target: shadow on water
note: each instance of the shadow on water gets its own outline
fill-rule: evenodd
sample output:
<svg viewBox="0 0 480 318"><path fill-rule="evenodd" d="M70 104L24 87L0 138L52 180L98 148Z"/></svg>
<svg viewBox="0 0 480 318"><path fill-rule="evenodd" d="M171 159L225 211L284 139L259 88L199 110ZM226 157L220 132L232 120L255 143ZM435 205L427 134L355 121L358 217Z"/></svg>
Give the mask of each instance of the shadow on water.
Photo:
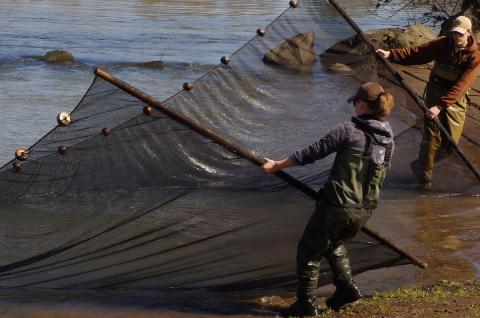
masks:
<svg viewBox="0 0 480 318"><path fill-rule="evenodd" d="M55 312L59 315L68 313L68 317L82 317L87 311L90 316L103 312L108 317L150 317L150 315L180 316L185 317L190 316L215 316L219 315L238 316L271 316L286 306L285 297L275 296L263 296L266 291L232 292L216 292L209 290L167 290L163 291L135 290L61 290L13 289L0 290L0 313L8 313L13 317L22 314L28 314L28 317L44 317ZM273 293L286 296L287 292L283 290L277 290Z"/></svg>

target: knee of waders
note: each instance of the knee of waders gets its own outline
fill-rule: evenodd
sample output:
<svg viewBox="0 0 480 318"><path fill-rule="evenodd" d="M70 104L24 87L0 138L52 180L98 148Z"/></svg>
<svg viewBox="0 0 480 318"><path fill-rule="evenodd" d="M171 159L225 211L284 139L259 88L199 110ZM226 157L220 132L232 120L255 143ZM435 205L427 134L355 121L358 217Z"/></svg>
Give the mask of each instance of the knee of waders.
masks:
<svg viewBox="0 0 480 318"><path fill-rule="evenodd" d="M328 250L326 255L327 259L334 259L343 258L347 257L347 251L346 247L342 244L338 244L340 245L335 246Z"/></svg>
<svg viewBox="0 0 480 318"><path fill-rule="evenodd" d="M349 283L352 279L352 272L349 259L347 254L347 250L343 244L335 247L328 251L328 252L325 256L329 262L330 267L333 275L333 282L335 285L343 283Z"/></svg>
<svg viewBox="0 0 480 318"><path fill-rule="evenodd" d="M297 258L297 273L300 278L304 277L308 277L313 279L317 279L319 275L320 265L320 261L312 260L298 260Z"/></svg>
<svg viewBox="0 0 480 318"><path fill-rule="evenodd" d="M454 148L453 147L450 143L445 143L444 145L443 143L436 155L435 161L438 162L439 162L451 156L453 152Z"/></svg>

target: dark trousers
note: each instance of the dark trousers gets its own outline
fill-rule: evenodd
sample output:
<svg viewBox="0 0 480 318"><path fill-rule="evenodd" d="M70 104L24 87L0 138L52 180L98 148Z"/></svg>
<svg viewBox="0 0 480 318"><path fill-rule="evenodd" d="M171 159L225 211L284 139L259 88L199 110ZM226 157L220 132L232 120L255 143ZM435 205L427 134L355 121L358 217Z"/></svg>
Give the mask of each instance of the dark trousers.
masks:
<svg viewBox="0 0 480 318"><path fill-rule="evenodd" d="M300 299L308 299L313 298L313 294L318 284L320 264L322 257L325 257L329 262L332 271L334 284L339 281L344 280L351 280L351 273L350 264L344 243L354 237L371 216L371 210L356 208L342 208L333 206L323 201L319 201L315 210L308 223L298 244L297 255L297 264L298 286L297 297Z"/></svg>

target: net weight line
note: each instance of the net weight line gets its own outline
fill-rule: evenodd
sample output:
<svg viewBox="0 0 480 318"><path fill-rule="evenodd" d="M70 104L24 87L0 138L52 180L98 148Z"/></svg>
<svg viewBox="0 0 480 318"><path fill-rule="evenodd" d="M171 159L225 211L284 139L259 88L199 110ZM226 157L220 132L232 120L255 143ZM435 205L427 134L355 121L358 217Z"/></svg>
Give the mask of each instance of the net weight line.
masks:
<svg viewBox="0 0 480 318"><path fill-rule="evenodd" d="M360 28L343 9L337 4L335 0L328 0L329 2L354 30L373 52L376 57L386 66L389 71L400 83L407 92L414 100L424 113L428 111L427 107L405 80L400 74L388 61L384 56L376 52L376 48L373 43L369 40ZM444 126L439 121L438 117L435 117L432 121L445 137L466 164L475 175L480 182L480 173L458 146Z"/></svg>
<svg viewBox="0 0 480 318"><path fill-rule="evenodd" d="M94 67L94 74L116 86L127 93L139 99L148 105L154 106L159 110L174 120L191 128L200 134L216 142L230 151L239 155L257 165L264 165L265 159L256 155L249 150L238 145L225 138L218 133L204 126L197 121L167 106L152 96L115 77L98 67ZM368 235L376 239L401 255L410 260L414 264L422 268L427 268L427 264L396 245L376 232L364 225L361 230ZM301 191L312 199L316 200L318 195L316 191L307 185L301 182L287 173L281 170L273 173L278 177L290 185Z"/></svg>

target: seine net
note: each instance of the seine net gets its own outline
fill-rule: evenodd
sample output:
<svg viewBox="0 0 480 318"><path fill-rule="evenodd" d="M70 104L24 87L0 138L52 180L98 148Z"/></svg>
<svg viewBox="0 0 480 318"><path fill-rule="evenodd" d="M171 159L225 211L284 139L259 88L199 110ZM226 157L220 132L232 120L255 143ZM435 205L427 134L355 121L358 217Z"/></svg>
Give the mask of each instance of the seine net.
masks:
<svg viewBox="0 0 480 318"><path fill-rule="evenodd" d="M263 174L259 167L154 108L150 115L143 113L146 104L100 77L96 77L82 100L71 113L71 125L56 127L31 147L27 160L21 162L21 171L16 171L10 162L0 170L1 248L0 287L71 288L123 288L208 287L241 288L286 286L295 281L295 247L314 206L313 200L275 176ZM421 116L394 78L384 72L371 53L364 49L353 31L335 9L323 1L301 0L296 8L290 8L230 57L228 64L220 64L195 81L191 90L183 90L164 101L165 105L190 117L257 155L273 158L282 158L320 138L340 122L350 120L354 109L345 101L363 81L378 80L394 93L397 101L395 110L389 119L398 135L397 154L385 191L404 187L411 181L405 161L414 158L421 134L415 127ZM347 245L355 273L381 267L408 264L410 260L362 231ZM331 156L310 166L291 168L288 173L317 191L326 180L333 160ZM476 181L459 161L452 173L460 173L473 185ZM330 283L328 266L322 265L320 284ZM478 143L478 128L473 128L475 137ZM67 149L63 154L59 152L60 145Z"/></svg>

